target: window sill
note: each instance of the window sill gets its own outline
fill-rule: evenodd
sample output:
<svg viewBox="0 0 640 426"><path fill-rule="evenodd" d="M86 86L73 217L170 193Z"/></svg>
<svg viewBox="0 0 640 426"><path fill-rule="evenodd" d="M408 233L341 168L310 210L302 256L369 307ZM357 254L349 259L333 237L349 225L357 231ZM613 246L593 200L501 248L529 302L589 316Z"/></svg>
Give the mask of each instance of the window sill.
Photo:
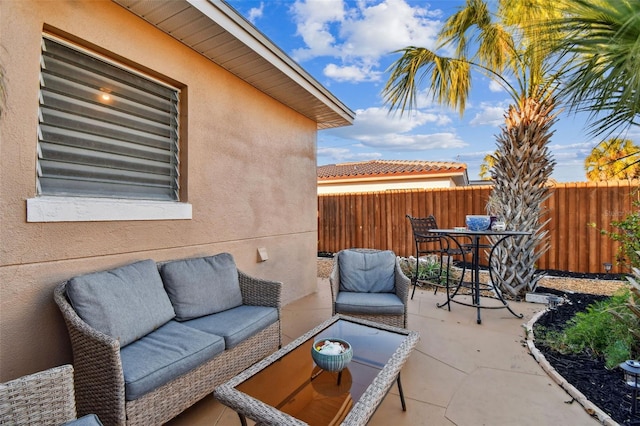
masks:
<svg viewBox="0 0 640 426"><path fill-rule="evenodd" d="M123 199L60 197L39 197L27 199L27 222L74 222L97 221L136 221L165 220L187 220L192 219L192 204L186 203L164 201L130 200Z"/></svg>

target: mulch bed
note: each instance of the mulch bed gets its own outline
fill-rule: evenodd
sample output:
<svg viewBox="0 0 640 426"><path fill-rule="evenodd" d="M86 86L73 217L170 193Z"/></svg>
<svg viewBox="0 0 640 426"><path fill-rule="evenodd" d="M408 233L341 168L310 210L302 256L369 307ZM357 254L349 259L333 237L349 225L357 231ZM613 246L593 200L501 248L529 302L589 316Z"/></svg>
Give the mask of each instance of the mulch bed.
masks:
<svg viewBox="0 0 640 426"><path fill-rule="evenodd" d="M546 346L540 341L536 341L535 346L542 353L553 368L566 380L582 393L589 400L617 422L623 424L630 419L631 394L624 384L622 371L618 368L606 369L604 359L588 353L578 354L562 354ZM543 314L533 326L534 334L541 326L551 330L562 330L569 319L573 318L577 312L584 311L587 306L597 301L604 299L608 296L580 293L568 293L549 288L537 288L539 292L549 293L565 297L569 301L558 307L556 311ZM567 403L575 403L572 399Z"/></svg>

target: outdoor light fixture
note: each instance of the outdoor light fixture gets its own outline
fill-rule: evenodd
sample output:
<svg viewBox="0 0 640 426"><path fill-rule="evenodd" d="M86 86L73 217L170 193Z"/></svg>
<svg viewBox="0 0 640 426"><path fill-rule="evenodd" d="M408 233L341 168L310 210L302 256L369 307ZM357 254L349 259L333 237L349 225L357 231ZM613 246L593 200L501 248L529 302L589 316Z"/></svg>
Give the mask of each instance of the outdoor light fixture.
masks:
<svg viewBox="0 0 640 426"><path fill-rule="evenodd" d="M628 424L633 425L640 425L640 419L637 418L638 392L640 385L640 361L634 360L627 360L619 365L624 373L624 378L626 386L632 390L631 411L631 418Z"/></svg>
<svg viewBox="0 0 640 426"><path fill-rule="evenodd" d="M563 299L559 296L549 295L547 298L547 306L550 312L551 318L553 320L554 313L557 309L558 307L561 303Z"/></svg>
<svg viewBox="0 0 640 426"><path fill-rule="evenodd" d="M612 263L606 262L604 264L603 262L604 269L607 274L611 271L612 267Z"/></svg>

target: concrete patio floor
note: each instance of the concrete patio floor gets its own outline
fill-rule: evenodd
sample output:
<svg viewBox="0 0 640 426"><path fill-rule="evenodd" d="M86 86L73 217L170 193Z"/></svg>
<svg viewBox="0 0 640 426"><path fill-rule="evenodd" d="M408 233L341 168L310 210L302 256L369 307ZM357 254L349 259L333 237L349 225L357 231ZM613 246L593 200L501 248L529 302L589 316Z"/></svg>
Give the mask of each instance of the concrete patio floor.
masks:
<svg viewBox="0 0 640 426"><path fill-rule="evenodd" d="M529 353L525 343L524 325L537 312L544 309L544 305L521 302L511 304L514 311L525 314L523 319L515 318L505 309L482 309L482 324L476 324L476 310L470 307L453 304L451 311L435 306L445 300L444 293L418 289L413 300L409 302L408 328L419 332L422 338L401 372L403 389L407 403L407 412L402 411L395 384L369 423L372 426L456 425L461 426L496 425L595 425L601 422L589 415L578 402L568 403L573 399L549 377ZM331 300L328 279L319 278L317 292L285 306L283 310L283 344L287 344L331 316ZM236 413L219 403L212 397L207 397L168 424L175 425L206 425L237 426L241 423ZM482 299L488 304L496 301Z"/></svg>

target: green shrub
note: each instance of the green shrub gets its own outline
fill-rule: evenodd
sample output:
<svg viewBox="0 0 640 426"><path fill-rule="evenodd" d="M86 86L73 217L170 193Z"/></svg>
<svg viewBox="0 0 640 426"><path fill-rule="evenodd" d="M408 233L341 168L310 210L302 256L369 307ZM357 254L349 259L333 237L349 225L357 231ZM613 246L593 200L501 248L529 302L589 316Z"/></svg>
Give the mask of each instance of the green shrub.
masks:
<svg viewBox="0 0 640 426"><path fill-rule="evenodd" d="M640 201L636 201L631 204L639 209L632 212L622 220L611 222L611 226L618 229L612 231L600 230L600 234L609 236L612 240L620 242L616 258L618 264L629 268L640 267ZM595 223L590 223L588 226L595 227Z"/></svg>
<svg viewBox="0 0 640 426"><path fill-rule="evenodd" d="M607 368L612 368L627 359L633 358L634 339L629 330L630 325L624 321L620 321L619 314L627 311L627 303L631 292L626 289L608 299L591 304L585 311L579 313L569 321L563 332L540 330L540 336L535 338L543 341L546 345L562 353L581 353L585 352L604 357Z"/></svg>

